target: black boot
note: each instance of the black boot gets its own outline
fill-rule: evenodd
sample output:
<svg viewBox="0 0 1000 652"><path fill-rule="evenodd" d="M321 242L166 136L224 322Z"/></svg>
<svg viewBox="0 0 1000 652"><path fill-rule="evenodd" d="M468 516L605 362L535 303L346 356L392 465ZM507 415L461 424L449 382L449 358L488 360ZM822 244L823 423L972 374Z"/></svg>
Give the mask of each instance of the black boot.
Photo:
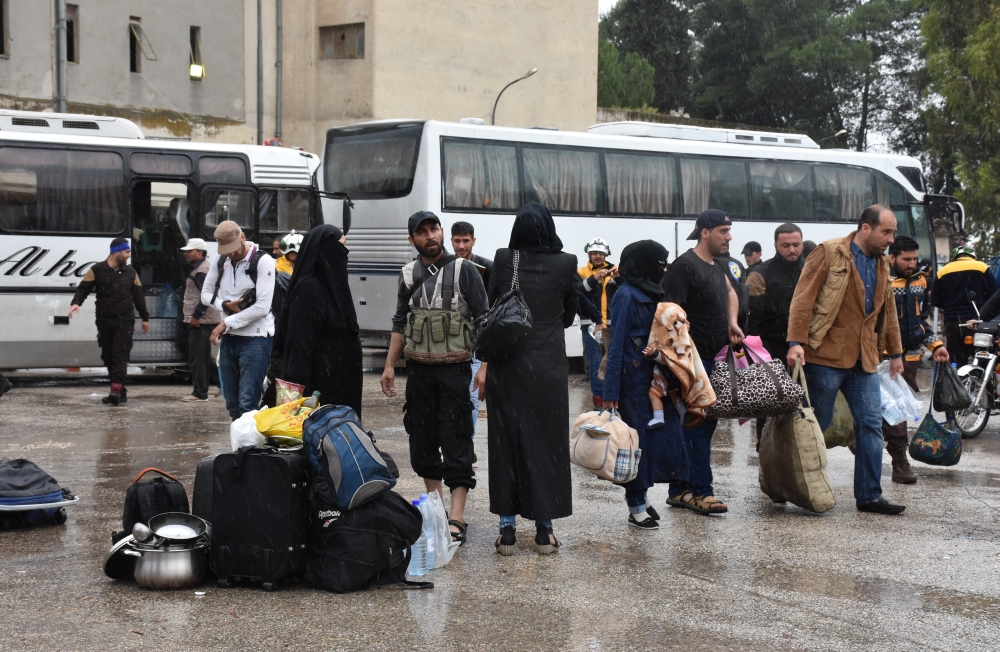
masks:
<svg viewBox="0 0 1000 652"><path fill-rule="evenodd" d="M119 383L111 383L111 390L108 396L102 399L102 403L115 406L119 405L121 398L122 385Z"/></svg>

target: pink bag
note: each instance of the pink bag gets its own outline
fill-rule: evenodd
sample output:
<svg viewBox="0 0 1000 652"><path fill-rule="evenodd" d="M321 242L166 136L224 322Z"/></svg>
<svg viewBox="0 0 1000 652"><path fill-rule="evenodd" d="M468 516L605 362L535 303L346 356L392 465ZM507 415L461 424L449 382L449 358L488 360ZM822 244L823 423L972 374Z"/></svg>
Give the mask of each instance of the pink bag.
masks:
<svg viewBox="0 0 1000 652"><path fill-rule="evenodd" d="M746 336L744 339L744 346L750 349L757 356L765 362L773 360L762 344L759 336ZM736 369L746 369L749 365L746 354L741 351L736 356ZM717 354L714 359L715 362L725 362L728 350L728 346L724 346ZM742 427L750 419L740 419L739 423Z"/></svg>

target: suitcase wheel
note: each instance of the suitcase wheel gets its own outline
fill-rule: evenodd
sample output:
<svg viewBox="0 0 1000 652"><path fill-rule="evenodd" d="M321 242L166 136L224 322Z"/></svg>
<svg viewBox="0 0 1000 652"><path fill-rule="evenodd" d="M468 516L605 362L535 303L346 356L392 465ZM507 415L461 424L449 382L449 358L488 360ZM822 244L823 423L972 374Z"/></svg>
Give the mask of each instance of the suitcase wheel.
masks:
<svg viewBox="0 0 1000 652"><path fill-rule="evenodd" d="M272 591L276 588L274 583L270 582L264 582L262 585L263 590L268 591L268 592Z"/></svg>
<svg viewBox="0 0 1000 652"><path fill-rule="evenodd" d="M227 577L221 577L217 579L217 583L218 587L223 588L228 588L232 586L231 580Z"/></svg>

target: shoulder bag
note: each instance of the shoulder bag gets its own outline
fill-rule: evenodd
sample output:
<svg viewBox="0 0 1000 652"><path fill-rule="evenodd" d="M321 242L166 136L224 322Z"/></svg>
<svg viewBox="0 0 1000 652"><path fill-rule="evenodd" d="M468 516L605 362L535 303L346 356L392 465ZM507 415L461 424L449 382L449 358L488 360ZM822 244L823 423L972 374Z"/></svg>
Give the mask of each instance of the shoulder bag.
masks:
<svg viewBox="0 0 1000 652"><path fill-rule="evenodd" d="M930 465L945 466L953 466L961 460L963 443L961 433L954 427L954 423L950 422L946 425L936 422L932 414L933 405L929 405L927 413L921 422L917 431L909 445L909 454L913 459ZM939 369L951 369L948 363L939 363L935 365L931 394L936 398L939 384Z"/></svg>
<svg viewBox="0 0 1000 652"><path fill-rule="evenodd" d="M519 288L518 268L519 264L519 250L513 250L513 276L510 290L498 299L486 314L476 322L476 357L487 363L502 359L512 351L518 342L530 334L532 330L532 318L530 310Z"/></svg>
<svg viewBox="0 0 1000 652"><path fill-rule="evenodd" d="M796 410L803 397L803 388L788 375L783 360L763 361L751 351L749 347L743 347L751 363L746 369L736 369L733 348L729 345L725 362L716 363L710 377L711 384L718 402L706 411L706 417L716 419L739 418L755 418L780 415Z"/></svg>

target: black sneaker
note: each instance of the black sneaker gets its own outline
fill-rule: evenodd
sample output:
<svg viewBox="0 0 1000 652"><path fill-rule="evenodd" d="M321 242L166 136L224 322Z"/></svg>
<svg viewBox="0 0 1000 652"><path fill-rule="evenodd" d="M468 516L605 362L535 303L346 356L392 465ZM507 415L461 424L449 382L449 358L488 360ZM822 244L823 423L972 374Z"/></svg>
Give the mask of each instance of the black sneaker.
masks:
<svg viewBox="0 0 1000 652"><path fill-rule="evenodd" d="M561 544L555 536L551 527L544 527L536 525L536 532L535 543L537 547L537 551L539 555L547 555L558 551L561 546Z"/></svg>
<svg viewBox="0 0 1000 652"><path fill-rule="evenodd" d="M513 526L503 526L500 531L500 535L496 541L495 546L497 553L506 556L513 556L516 543L516 528Z"/></svg>
<svg viewBox="0 0 1000 652"><path fill-rule="evenodd" d="M125 403L128 401L128 397L127 388L123 387L121 390L119 399L119 403Z"/></svg>
<svg viewBox="0 0 1000 652"><path fill-rule="evenodd" d="M905 510L905 506L894 504L887 500L884 496L880 496L877 500L871 502L857 507L858 511L888 515L896 515L900 514Z"/></svg>
<svg viewBox="0 0 1000 652"><path fill-rule="evenodd" d="M0 375L0 379L2 379L2 382L0 382L0 397L6 393L14 387L10 380Z"/></svg>
<svg viewBox="0 0 1000 652"><path fill-rule="evenodd" d="M660 516L653 507L647 505L646 511L649 516L655 521L660 522Z"/></svg>
<svg viewBox="0 0 1000 652"><path fill-rule="evenodd" d="M629 514L628 521L629 528L630 527L646 530L659 529L659 523L650 516L648 516L641 522L637 521L632 514ZM647 515L648 513L648 507L647 509Z"/></svg>

